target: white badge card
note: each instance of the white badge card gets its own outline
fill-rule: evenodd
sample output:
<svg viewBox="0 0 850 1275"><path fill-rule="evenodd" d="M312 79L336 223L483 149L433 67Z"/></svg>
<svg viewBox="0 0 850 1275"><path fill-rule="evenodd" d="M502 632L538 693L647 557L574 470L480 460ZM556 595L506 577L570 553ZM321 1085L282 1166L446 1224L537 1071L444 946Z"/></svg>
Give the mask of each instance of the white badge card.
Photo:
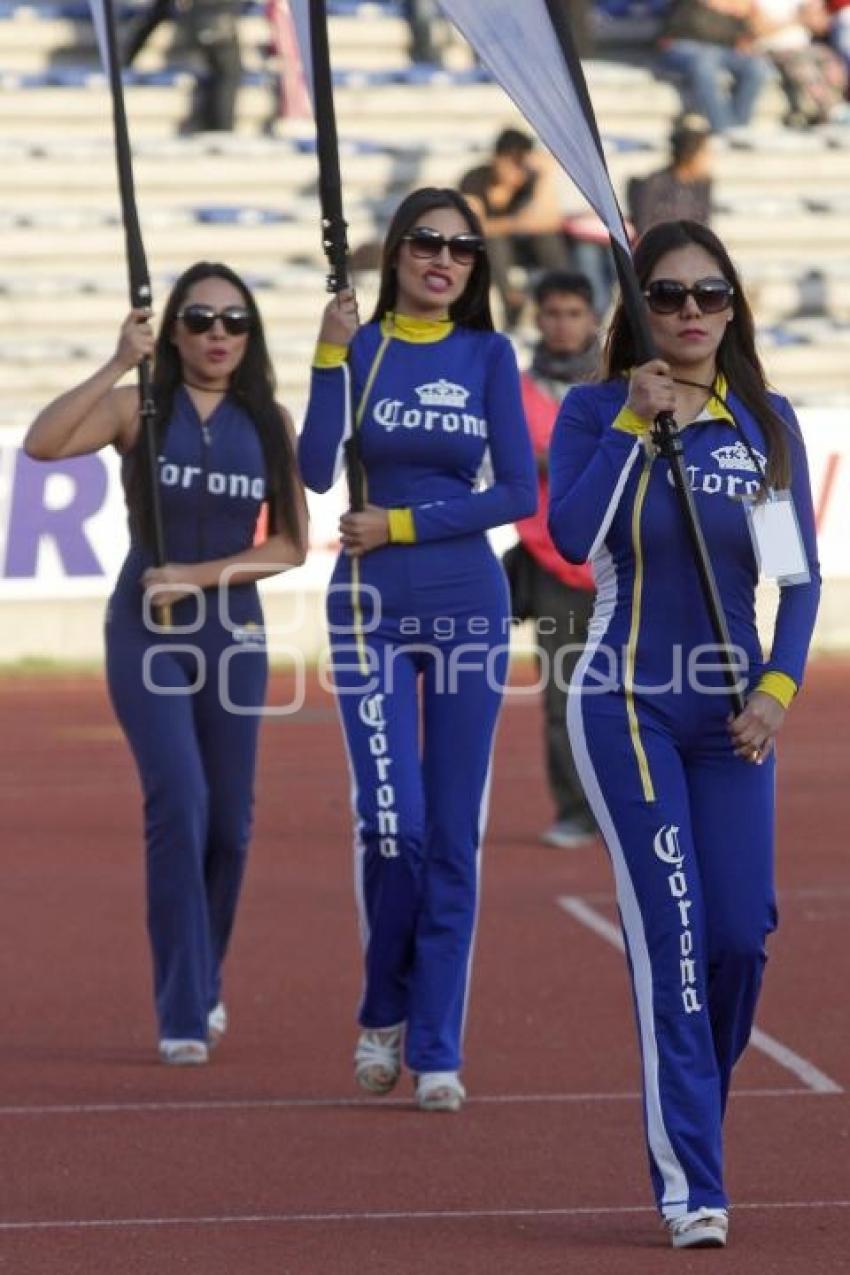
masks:
<svg viewBox="0 0 850 1275"><path fill-rule="evenodd" d="M747 503L745 510L757 560L761 574L778 582L780 586L808 583L811 578L791 492L784 490L771 492L768 499L759 503Z"/></svg>

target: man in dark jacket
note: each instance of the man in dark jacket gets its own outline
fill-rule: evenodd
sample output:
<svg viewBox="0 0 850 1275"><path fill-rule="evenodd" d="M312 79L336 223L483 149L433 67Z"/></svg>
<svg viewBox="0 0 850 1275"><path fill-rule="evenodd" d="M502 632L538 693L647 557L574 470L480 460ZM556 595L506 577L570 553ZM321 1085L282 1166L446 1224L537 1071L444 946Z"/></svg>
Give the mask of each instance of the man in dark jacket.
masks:
<svg viewBox="0 0 850 1275"><path fill-rule="evenodd" d="M124 43L123 64L129 67L158 25L168 18L180 24L182 39L191 51L199 55L205 65L198 80L190 119L181 127L183 132L232 130L235 120L236 102L242 69L237 23L241 7L240 0L153 0L152 4L131 26Z"/></svg>
<svg viewBox="0 0 850 1275"><path fill-rule="evenodd" d="M676 120L670 138L670 161L668 165L643 177L634 177L628 182L627 197L629 216L637 233L641 234L651 226L662 220L689 219L708 225L711 216L712 176L711 131L707 119L695 114L687 114Z"/></svg>

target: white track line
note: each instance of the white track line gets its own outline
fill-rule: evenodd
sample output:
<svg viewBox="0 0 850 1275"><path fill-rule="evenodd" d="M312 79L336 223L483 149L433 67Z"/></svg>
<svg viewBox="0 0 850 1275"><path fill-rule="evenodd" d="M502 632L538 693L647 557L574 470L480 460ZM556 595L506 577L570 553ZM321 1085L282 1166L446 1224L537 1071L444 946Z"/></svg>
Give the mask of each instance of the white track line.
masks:
<svg viewBox="0 0 850 1275"><path fill-rule="evenodd" d="M850 900L850 887L836 885L824 887L791 887L778 890L777 895L779 902L793 900L819 900L832 902ZM616 900L612 891L587 892L582 895L584 901L591 904L613 905Z"/></svg>
<svg viewBox="0 0 850 1275"><path fill-rule="evenodd" d="M839 1094L844 1092L842 1087L813 1064L759 1028L754 1026L751 1036L751 1044L798 1078L807 1089L816 1094ZM618 949L624 952L624 943L620 928L578 896L560 896L557 900L558 905L575 919Z"/></svg>
<svg viewBox="0 0 850 1275"><path fill-rule="evenodd" d="M441 1222L492 1219L599 1217L656 1214L651 1207L645 1205L623 1206L461 1210L330 1212L230 1215L186 1217L154 1217L10 1221L0 1222L0 1233L44 1231L251 1225L274 1225L437 1221ZM850 1200L827 1200L742 1203L734 1206L734 1211L777 1211L845 1209L850 1207Z"/></svg>
<svg viewBox="0 0 850 1275"><path fill-rule="evenodd" d="M0 1105L0 1118L26 1117L155 1114L200 1114L230 1111L293 1111L317 1109L339 1110L352 1108L375 1109L375 1099L339 1098L226 1099L203 1101L141 1101L137 1102L23 1105ZM636 1091L615 1092L485 1095L468 1098L464 1106L576 1104L635 1102L641 1095ZM731 1095L736 1098L781 1098L806 1095L797 1087L755 1088L740 1088ZM380 1104L381 1108L412 1109L412 1100L384 1098Z"/></svg>

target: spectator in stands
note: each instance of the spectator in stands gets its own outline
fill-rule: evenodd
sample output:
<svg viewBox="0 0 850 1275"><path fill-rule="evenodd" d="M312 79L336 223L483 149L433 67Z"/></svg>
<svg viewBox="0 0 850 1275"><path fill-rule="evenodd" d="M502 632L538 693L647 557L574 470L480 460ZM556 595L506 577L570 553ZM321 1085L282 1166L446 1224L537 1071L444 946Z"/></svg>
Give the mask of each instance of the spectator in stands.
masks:
<svg viewBox="0 0 850 1275"><path fill-rule="evenodd" d="M747 126L750 122L759 93L770 72L768 61L753 50L750 23L755 13L755 0L673 0L661 30L660 44L664 66L680 78L684 110L694 110L707 117L714 133L723 133L733 127ZM731 81L730 89L725 88L727 76Z"/></svg>
<svg viewBox="0 0 850 1275"><path fill-rule="evenodd" d="M562 269L567 267L569 258L563 231L563 215L554 167L546 155L536 151L533 139L519 129L507 128L497 137L491 161L467 172L461 179L460 188L481 220L485 233L494 283L502 301L504 325L509 330L516 328L527 299L525 288L516 284L512 272L518 267L529 269Z"/></svg>
<svg viewBox="0 0 850 1275"><path fill-rule="evenodd" d="M302 65L292 12L288 0L264 0L264 11L268 26L269 41L264 48L268 61L272 92L271 112L263 126L263 132L275 135L278 120L285 118L308 118L312 116L312 106Z"/></svg>
<svg viewBox="0 0 850 1275"><path fill-rule="evenodd" d="M680 116L675 122L669 139L670 157L668 165L645 176L631 178L627 188L627 201L630 217L639 235L659 221L685 219L709 224L711 209L712 179L711 129L706 118L692 113Z"/></svg>
<svg viewBox="0 0 850 1275"><path fill-rule="evenodd" d="M404 14L410 30L409 56L413 62L425 64L439 64L441 60L438 43L435 38L434 23L438 15L436 0L404 0Z"/></svg>
<svg viewBox="0 0 850 1275"><path fill-rule="evenodd" d="M190 117L181 127L183 133L232 130L235 122L236 104L242 69L237 23L241 8L241 0L154 0L149 10L142 15L129 30L124 46L123 63L130 66L156 27L168 17L179 24L181 39L191 52L199 56L205 66L198 78Z"/></svg>
<svg viewBox="0 0 850 1275"><path fill-rule="evenodd" d="M829 42L843 59L850 74L850 0L827 0L827 5L830 16Z"/></svg>
<svg viewBox="0 0 850 1275"><path fill-rule="evenodd" d="M836 110L842 108L848 73L840 56L819 38L829 35L830 17L824 0L758 0L752 25L758 50L768 56L778 69L789 107L784 122L790 127L804 128L827 122Z"/></svg>
<svg viewBox="0 0 850 1275"><path fill-rule="evenodd" d="M566 0L566 8L576 49L580 57L587 57L591 55L592 49L592 37L590 17L592 6L589 0Z"/></svg>
<svg viewBox="0 0 850 1275"><path fill-rule="evenodd" d="M129 68L158 26L167 19L173 18L173 0L152 0L147 8L137 11L128 25L123 44L122 65Z"/></svg>
<svg viewBox="0 0 850 1275"><path fill-rule="evenodd" d="M617 278L609 231L597 213L587 206L578 211L565 213L563 224L571 270L586 276L592 285L595 312L599 316L604 316L610 307ZM626 228L629 238L633 238L633 228L627 220Z"/></svg>
<svg viewBox="0 0 850 1275"><path fill-rule="evenodd" d="M523 404L537 464L539 485L537 513L517 523L519 542L505 555L504 563L511 587L512 613L518 618L534 618L543 685L545 758L549 788L556 810L556 822L541 835L544 843L563 849L582 845L596 834L596 826L579 780L566 729L567 688L585 644L594 602L594 582L589 566L566 563L555 548L547 530L548 502L548 448L559 406L574 385L595 378L601 356L591 282L584 275L560 271L545 274L535 287L536 321L540 335L530 367L521 377Z"/></svg>

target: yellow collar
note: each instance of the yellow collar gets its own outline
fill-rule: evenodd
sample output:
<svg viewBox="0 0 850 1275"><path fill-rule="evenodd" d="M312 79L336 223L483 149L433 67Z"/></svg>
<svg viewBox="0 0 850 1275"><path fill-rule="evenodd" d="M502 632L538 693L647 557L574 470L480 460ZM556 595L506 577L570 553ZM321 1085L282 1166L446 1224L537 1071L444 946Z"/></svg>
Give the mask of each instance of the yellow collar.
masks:
<svg viewBox="0 0 850 1275"><path fill-rule="evenodd" d="M728 386L727 380L722 372L717 372L712 387L713 392L707 401L699 419L711 418L725 421L736 429L736 422L727 404Z"/></svg>
<svg viewBox="0 0 850 1275"><path fill-rule="evenodd" d="M734 416L727 405L728 383L724 374L718 370L712 384L712 392L709 396L699 416L690 424L708 420L723 420L734 428L737 428ZM630 377L633 369L626 374Z"/></svg>
<svg viewBox="0 0 850 1275"><path fill-rule="evenodd" d="M443 339L453 331L455 325L451 319L438 320L418 318L394 312L387 312L381 321L381 331L384 336L390 336L416 344L433 343Z"/></svg>

